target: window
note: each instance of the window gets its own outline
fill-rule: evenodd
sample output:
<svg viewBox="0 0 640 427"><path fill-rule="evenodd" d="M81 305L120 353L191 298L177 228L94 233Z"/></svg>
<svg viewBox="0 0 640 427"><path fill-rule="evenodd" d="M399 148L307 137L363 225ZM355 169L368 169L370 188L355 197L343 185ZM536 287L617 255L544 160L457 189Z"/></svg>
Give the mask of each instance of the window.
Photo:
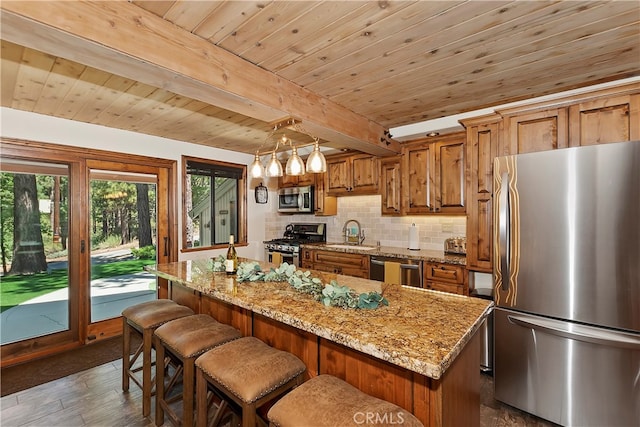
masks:
<svg viewBox="0 0 640 427"><path fill-rule="evenodd" d="M230 234L234 235L235 241L240 244L246 243L246 165L241 165L217 161L193 158L183 156L184 178L183 198L184 202L183 211L184 232L183 237L183 249L187 250L202 248L209 248L228 244Z"/></svg>

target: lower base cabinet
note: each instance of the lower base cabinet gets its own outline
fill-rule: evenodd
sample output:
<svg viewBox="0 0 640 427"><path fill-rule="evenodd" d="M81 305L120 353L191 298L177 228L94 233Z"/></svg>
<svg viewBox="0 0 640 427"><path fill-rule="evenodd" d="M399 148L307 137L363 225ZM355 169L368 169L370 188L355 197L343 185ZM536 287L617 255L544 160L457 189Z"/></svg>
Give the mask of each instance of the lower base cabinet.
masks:
<svg viewBox="0 0 640 427"><path fill-rule="evenodd" d="M424 263L424 287L427 289L469 296L468 272L464 266L440 263Z"/></svg>
<svg viewBox="0 0 640 427"><path fill-rule="evenodd" d="M302 249L302 268L363 278L369 278L369 256L365 255L350 253L330 251Z"/></svg>

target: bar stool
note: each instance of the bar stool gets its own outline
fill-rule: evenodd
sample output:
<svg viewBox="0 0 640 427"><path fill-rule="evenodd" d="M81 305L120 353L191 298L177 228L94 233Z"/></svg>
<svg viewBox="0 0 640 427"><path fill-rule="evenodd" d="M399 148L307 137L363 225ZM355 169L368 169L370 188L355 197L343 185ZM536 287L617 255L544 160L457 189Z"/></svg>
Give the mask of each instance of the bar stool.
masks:
<svg viewBox="0 0 640 427"><path fill-rule="evenodd" d="M151 358L153 333L157 327L169 321L194 314L190 308L180 305L171 300L159 299L138 304L127 308L122 311L123 323L123 347L122 388L125 392L129 390L130 378L142 389L143 395L142 410L144 418L149 416L153 384L151 374L152 362ZM136 333L142 338L142 342L131 357L131 333ZM142 367L133 367L141 353L143 357ZM141 370L143 373L141 382L135 374Z"/></svg>
<svg viewBox="0 0 640 427"><path fill-rule="evenodd" d="M342 426L359 426L366 425L415 427L424 425L415 416L406 410L390 402L368 395L340 379L331 375L323 374L311 379L287 394L271 407L267 415L270 427L289 427L310 426L319 427Z"/></svg>
<svg viewBox="0 0 640 427"><path fill-rule="evenodd" d="M154 334L154 343L156 351L156 393L155 422L157 426L161 426L165 419L165 412L174 425L192 427L194 419L195 359L204 352L213 348L241 337L240 332L231 326L220 323L206 314L197 314L170 321L157 328ZM165 369L169 369L165 362L165 355L169 356L178 367L166 385L165 383ZM176 383L182 374L182 394L167 397ZM181 420L170 405L182 399L183 414Z"/></svg>
<svg viewBox="0 0 640 427"><path fill-rule="evenodd" d="M231 402L240 407L243 427L255 427L258 418L257 411L260 407L290 390L303 382L303 377L306 367L302 361L291 353L275 349L254 337L244 337L213 349L196 358L196 397L197 427L207 427L209 405L207 401L208 387L212 385L214 393L220 393L223 400L213 418L212 424L217 425L224 408Z"/></svg>

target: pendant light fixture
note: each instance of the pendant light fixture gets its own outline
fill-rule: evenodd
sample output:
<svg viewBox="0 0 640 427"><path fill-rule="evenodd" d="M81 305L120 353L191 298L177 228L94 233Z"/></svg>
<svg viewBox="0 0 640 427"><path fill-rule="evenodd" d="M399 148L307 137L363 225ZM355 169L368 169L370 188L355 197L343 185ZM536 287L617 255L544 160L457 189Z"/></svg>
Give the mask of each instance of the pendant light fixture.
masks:
<svg viewBox="0 0 640 427"><path fill-rule="evenodd" d="M273 150L271 158L266 167L266 177L279 177L283 176L283 168L281 162L277 158L275 150L274 152Z"/></svg>
<svg viewBox="0 0 640 427"><path fill-rule="evenodd" d="M252 164L250 165L249 170L250 175L255 178L259 178L263 176L264 172L264 168L260 160L258 151L256 153L255 158Z"/></svg>
<svg viewBox="0 0 640 427"><path fill-rule="evenodd" d="M304 175L305 173L305 164L299 156L297 152L297 148L294 146L292 146L292 153L288 160L286 164L286 168L285 170L287 175L295 176Z"/></svg>
<svg viewBox="0 0 640 427"><path fill-rule="evenodd" d="M260 152L260 149L256 153L255 158L249 167L250 176L254 178L261 178L265 173L267 177L278 177L283 176L283 172L290 176L295 176L304 175L306 171L316 173L321 173L326 172L326 160L319 147L319 139L311 135L302 128L297 120L293 119L288 119L274 125L274 129L269 133L260 148L270 142L278 130L284 128L288 128L300 133L305 134L313 138L314 142L305 144L294 145L293 141L285 135L275 140L275 146L273 150L268 152ZM291 147L291 154L286 162L286 166L284 171L281 163L277 157L277 153L280 146ZM298 154L298 148L308 146L313 144L314 148L308 158L306 164ZM260 159L260 155L272 154L265 168Z"/></svg>
<svg viewBox="0 0 640 427"><path fill-rule="evenodd" d="M315 173L322 173L326 172L327 168L326 158L324 156L320 151L319 146L319 142L316 137L314 144L314 148L308 157L306 165L307 171Z"/></svg>

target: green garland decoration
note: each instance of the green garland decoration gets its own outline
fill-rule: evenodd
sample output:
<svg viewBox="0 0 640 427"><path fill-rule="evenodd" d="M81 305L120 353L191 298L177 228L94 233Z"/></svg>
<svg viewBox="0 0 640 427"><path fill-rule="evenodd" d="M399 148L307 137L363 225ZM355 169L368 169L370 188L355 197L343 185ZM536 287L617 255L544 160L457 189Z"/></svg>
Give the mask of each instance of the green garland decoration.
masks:
<svg viewBox="0 0 640 427"><path fill-rule="evenodd" d="M375 309L382 305L389 305L388 300L379 293L374 291L360 294L348 286L340 286L335 279L325 286L319 278L312 276L310 271L302 271L297 269L295 265L291 265L285 262L278 267L265 272L257 262L243 262L238 265L236 276L237 282L254 282L258 281L271 282L287 282L297 291L311 295L314 300L321 302L326 306L332 306L345 308L368 309ZM225 258L222 254L212 260L212 271L225 271Z"/></svg>

